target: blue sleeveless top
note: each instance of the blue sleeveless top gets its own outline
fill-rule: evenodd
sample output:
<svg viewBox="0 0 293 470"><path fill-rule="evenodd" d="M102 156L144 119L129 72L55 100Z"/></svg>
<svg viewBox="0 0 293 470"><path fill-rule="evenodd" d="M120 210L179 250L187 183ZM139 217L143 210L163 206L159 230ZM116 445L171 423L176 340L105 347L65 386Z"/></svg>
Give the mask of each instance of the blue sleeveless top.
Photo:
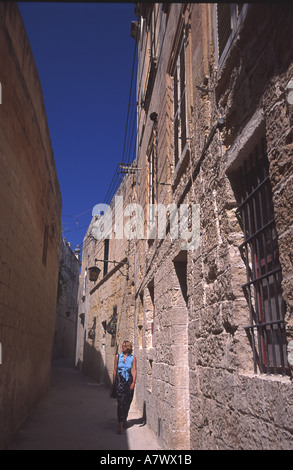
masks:
<svg viewBox="0 0 293 470"><path fill-rule="evenodd" d="M118 355L118 373L119 373L127 380L128 380L131 374L131 372L133 361L133 355L127 355L124 363L124 357L123 353L122 353Z"/></svg>

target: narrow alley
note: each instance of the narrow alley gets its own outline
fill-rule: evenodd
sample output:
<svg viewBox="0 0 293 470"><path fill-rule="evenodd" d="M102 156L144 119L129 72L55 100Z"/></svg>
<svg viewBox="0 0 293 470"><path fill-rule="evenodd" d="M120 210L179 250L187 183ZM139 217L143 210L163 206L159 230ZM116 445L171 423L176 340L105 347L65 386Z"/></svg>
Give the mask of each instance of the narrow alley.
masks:
<svg viewBox="0 0 293 470"><path fill-rule="evenodd" d="M128 419L130 427L121 435L117 435L116 400L110 399L109 390L104 386L99 384L74 368L71 359L60 359L53 362L52 369L51 386L48 392L40 402L29 418L20 429L6 448L6 450L155 450L160 449L153 434L144 422L142 416L135 410L135 403L131 407Z"/></svg>
<svg viewBox="0 0 293 470"><path fill-rule="evenodd" d="M202 450L293 450L293 7L288 4L138 2L118 4L38 2L0 2L0 450L98 450L103 455L135 453L163 454L174 450L171 464L179 453ZM110 398L110 389L117 376L120 424L125 421L131 399L128 428L118 435L117 401ZM185 464L191 463L191 454L186 454Z"/></svg>

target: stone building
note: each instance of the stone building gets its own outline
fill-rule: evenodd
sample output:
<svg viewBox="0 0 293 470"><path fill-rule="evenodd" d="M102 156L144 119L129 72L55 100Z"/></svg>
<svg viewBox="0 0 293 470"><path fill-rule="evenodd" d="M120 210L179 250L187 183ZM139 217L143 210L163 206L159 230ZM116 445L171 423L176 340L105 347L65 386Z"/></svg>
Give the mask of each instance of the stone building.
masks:
<svg viewBox="0 0 293 470"><path fill-rule="evenodd" d="M123 343L124 335L134 342L134 323L135 319L134 304L135 275L134 271L135 261L135 254L133 244L134 240L129 240L119 235L119 219L124 210L121 201L131 204L135 197L135 173L125 177L116 195L116 199L110 205L112 213L116 215L116 223L109 228L108 238L103 236L107 228L102 222L99 212L94 216L84 240L82 262L80 278L79 295L76 361L77 367L83 370L99 382L109 385L112 379L114 360L118 345Z"/></svg>
<svg viewBox="0 0 293 470"><path fill-rule="evenodd" d="M56 315L54 331L53 350L52 356L53 360L61 358L75 358L76 339L78 304L78 296L80 265L80 251L78 246L73 253L69 242L63 238L61 241L59 268L58 289Z"/></svg>
<svg viewBox="0 0 293 470"><path fill-rule="evenodd" d="M0 76L2 95L0 107L0 211L1 218L0 229L0 340L2 352L0 366L0 448L4 447L18 427L22 424L50 383L50 372L57 293L60 239L61 235L61 197L47 122L40 81L23 23L16 3L0 2Z"/></svg>
<svg viewBox="0 0 293 470"><path fill-rule="evenodd" d="M131 25L131 34L137 42L138 54L137 99L137 154L130 173L125 178L110 206L111 212L99 207L86 236L82 272L83 280L80 307L80 340L77 349L79 361L88 372L106 383L111 380L114 355L124 339L132 340L139 367L135 396L136 404L163 446L168 449L292 449L293 416L292 365L293 336L292 301L292 179L293 145L292 141L293 11L289 5L241 4L137 3L136 10L138 20ZM108 333L107 328L113 315L116 320L115 336ZM96 280L89 281L90 268L100 272ZM95 329L94 339L87 338L91 326Z"/></svg>

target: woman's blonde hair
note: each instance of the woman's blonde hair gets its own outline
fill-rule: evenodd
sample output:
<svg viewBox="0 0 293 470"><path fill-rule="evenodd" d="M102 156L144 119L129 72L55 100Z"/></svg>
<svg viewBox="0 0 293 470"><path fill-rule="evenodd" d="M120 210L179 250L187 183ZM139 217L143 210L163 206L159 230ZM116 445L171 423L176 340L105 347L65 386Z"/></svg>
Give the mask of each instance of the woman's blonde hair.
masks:
<svg viewBox="0 0 293 470"><path fill-rule="evenodd" d="M127 349L129 354L132 354L133 347L131 342L129 341L123 341L122 345L123 344L125 344L125 345Z"/></svg>

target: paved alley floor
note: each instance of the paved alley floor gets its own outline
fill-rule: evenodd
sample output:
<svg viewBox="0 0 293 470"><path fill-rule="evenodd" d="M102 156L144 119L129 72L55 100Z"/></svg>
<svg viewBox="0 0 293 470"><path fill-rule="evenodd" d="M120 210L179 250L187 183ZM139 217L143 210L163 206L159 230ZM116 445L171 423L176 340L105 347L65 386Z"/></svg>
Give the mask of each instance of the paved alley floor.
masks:
<svg viewBox="0 0 293 470"><path fill-rule="evenodd" d="M128 418L130 427L121 435L117 435L116 400L110 399L109 391L105 386L98 384L90 378L73 367L72 361L64 360L53 361L51 386L46 396L43 397L29 418L19 430L10 443L6 450L159 450L160 448L152 431L143 422L141 415L132 404Z"/></svg>

